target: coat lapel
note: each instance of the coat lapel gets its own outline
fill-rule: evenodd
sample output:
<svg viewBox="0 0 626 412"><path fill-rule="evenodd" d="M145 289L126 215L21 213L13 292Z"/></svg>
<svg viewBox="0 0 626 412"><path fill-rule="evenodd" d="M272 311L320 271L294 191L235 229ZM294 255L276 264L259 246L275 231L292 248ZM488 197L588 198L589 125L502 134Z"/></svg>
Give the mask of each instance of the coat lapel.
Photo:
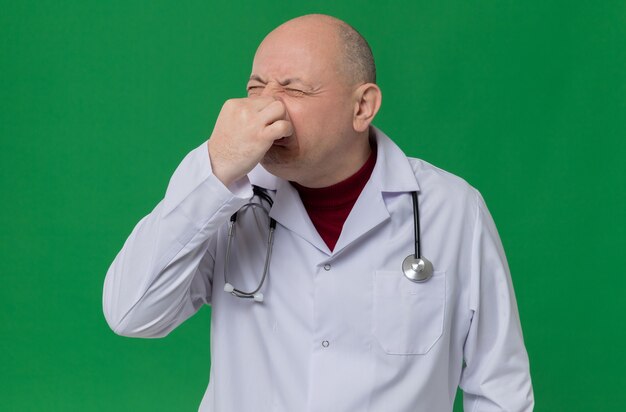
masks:
<svg viewBox="0 0 626 412"><path fill-rule="evenodd" d="M286 229L292 232L306 241L327 255L331 254L329 249L317 231L307 213L296 189L287 181L272 175L268 172L259 164L250 174L249 177L252 184L262 187L273 192L273 196L274 203L270 211L270 216Z"/></svg>
<svg viewBox="0 0 626 412"><path fill-rule="evenodd" d="M344 225L333 254L337 254L364 235L389 219L390 215L385 202L385 193L418 191L419 187L412 167L408 159L399 147L394 143L380 130L372 126L372 131L377 147L377 157L375 166L371 176L350 213Z"/></svg>
<svg viewBox="0 0 626 412"><path fill-rule="evenodd" d="M331 254L330 250L317 231L310 218L301 200L297 191L289 182L283 180L279 182L273 207L270 211L270 216L283 226L296 234L327 255Z"/></svg>
<svg viewBox="0 0 626 412"><path fill-rule="evenodd" d="M275 192L274 197L274 204L270 211L270 216L283 226L308 242L322 252L328 255L336 255L351 244L370 231L390 218L384 199L384 193L393 192L404 192L419 191L419 187L411 164L400 148L378 129L372 126L372 131L377 147L377 161L371 176L364 188L345 222L340 237L332 253L317 231L307 213L296 190L289 182L272 175L259 165L249 174L251 183Z"/></svg>

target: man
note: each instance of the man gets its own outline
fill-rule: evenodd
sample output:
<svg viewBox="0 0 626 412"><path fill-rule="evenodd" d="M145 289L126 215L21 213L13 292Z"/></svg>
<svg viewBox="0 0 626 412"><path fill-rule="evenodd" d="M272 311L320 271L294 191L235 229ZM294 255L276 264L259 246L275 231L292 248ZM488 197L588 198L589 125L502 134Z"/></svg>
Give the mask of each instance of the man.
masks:
<svg viewBox="0 0 626 412"><path fill-rule="evenodd" d="M371 123L381 104L371 52L365 40L346 23L326 15L307 15L282 24L265 38L255 55L246 98L226 101L209 140L191 152L174 173L164 199L136 226L107 273L104 290L104 310L108 323L117 334L144 337L163 337L205 304L212 305L210 382L200 408L204 411L451 411L458 385L464 392L464 408L469 411L529 411L534 407L529 368L507 263L495 226L479 193L462 180L421 160L406 158L399 148ZM404 274L402 262L410 254L429 259L434 270L417 283ZM414 220L413 192L417 194L419 218ZM231 237L229 219L240 209ZM420 253L414 253L416 235L420 235ZM419 272L423 265L409 266Z"/></svg>

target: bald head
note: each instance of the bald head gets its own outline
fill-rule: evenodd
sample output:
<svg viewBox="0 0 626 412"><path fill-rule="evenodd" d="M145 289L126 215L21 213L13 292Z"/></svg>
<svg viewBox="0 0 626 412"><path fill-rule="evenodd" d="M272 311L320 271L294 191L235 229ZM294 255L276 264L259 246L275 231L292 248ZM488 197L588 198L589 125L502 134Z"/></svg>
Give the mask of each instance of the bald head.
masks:
<svg viewBox="0 0 626 412"><path fill-rule="evenodd" d="M376 69L372 51L368 43L360 33L346 22L331 16L320 14L311 14L298 17L288 21L279 26L267 36L266 40L276 35L287 33L292 36L299 36L307 35L317 39L324 39L327 47L335 49L335 67L344 74L349 84L366 83L376 83Z"/></svg>
<svg viewBox="0 0 626 412"><path fill-rule="evenodd" d="M376 83L376 69L372 51L369 45L363 36L358 31L348 24L340 20L336 19L339 42L345 60L344 63L346 65L347 71L353 78L357 82Z"/></svg>

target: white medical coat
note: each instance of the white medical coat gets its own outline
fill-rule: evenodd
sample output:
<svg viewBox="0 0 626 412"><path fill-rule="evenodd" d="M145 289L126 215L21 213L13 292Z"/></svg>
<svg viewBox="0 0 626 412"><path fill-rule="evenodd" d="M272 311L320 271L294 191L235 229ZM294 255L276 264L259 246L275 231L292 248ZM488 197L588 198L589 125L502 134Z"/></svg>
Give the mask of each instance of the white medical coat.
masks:
<svg viewBox="0 0 626 412"><path fill-rule="evenodd" d="M419 159L409 158L381 131L373 127L378 151L375 168L347 219L334 250L330 251L313 225L294 187L258 166L246 177L227 188L212 174L206 142L188 154L173 174L163 200L137 224L107 272L103 296L104 314L110 326L117 334L140 337L163 337L204 305L212 305L210 383L200 406L201 411L371 412L452 411L457 385L463 389L465 411L531 411L534 404L527 357L508 266L496 228L479 192L461 179ZM223 291L228 218L252 197L251 183L267 189L275 201L269 214L278 222L269 274L263 289L264 303L238 298ZM248 209L239 217L229 265L229 282L241 290L255 290L263 270L269 221L263 213ZM411 191L419 191L422 254L432 261L436 273L425 283L413 283L402 274L401 263L415 249Z"/></svg>

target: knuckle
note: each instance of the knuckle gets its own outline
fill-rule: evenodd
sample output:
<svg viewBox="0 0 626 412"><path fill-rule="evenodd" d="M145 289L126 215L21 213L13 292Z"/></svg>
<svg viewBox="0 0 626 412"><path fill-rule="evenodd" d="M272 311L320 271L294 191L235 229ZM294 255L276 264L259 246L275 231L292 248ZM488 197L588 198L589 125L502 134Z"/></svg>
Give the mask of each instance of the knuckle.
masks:
<svg viewBox="0 0 626 412"><path fill-rule="evenodd" d="M278 125L278 131L282 134L287 134L289 131L290 127L288 123L286 122L280 122Z"/></svg>
<svg viewBox="0 0 626 412"><path fill-rule="evenodd" d="M234 108L237 104L237 103L236 99L229 99L224 102L223 107L225 109L230 109Z"/></svg>

